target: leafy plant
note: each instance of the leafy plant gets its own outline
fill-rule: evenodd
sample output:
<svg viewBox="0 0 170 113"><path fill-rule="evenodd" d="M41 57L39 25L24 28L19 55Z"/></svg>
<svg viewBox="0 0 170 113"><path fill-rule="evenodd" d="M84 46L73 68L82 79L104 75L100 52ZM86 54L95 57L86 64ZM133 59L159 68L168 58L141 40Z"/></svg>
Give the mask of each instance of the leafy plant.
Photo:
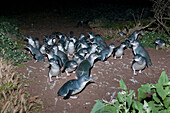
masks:
<svg viewBox="0 0 170 113"><path fill-rule="evenodd" d="M0 52L1 52L0 57L4 58L8 61L12 61L14 65L18 65L16 64L26 61L31 58L28 56L27 56L25 51L19 48L20 46L21 48L21 44L14 39L16 38L20 40L23 37L19 31L19 29L15 26L14 26L7 22L1 22L0 25Z"/></svg>
<svg viewBox="0 0 170 113"><path fill-rule="evenodd" d="M138 90L138 95L136 98L134 90L130 90L128 91L126 86L123 80L121 78L120 83L120 87L122 90L123 91L119 92L118 91L117 98L110 101L102 100L97 100L95 105L94 105L92 110L91 113L137 113L135 112L142 113L169 113L170 111L170 82L168 79L168 77L165 71L163 71L158 81L158 83L154 84L150 83L152 84L147 83L147 84L141 86ZM151 95L149 96L146 95Z"/></svg>
<svg viewBox="0 0 170 113"><path fill-rule="evenodd" d="M143 33L142 39L140 39L141 44L145 47L150 48L155 48L155 44L153 44L154 41L159 38L165 40L165 41L167 44L168 46L169 42L170 36L166 35L168 34L163 34L157 33L153 31L154 32L148 32L144 34Z"/></svg>

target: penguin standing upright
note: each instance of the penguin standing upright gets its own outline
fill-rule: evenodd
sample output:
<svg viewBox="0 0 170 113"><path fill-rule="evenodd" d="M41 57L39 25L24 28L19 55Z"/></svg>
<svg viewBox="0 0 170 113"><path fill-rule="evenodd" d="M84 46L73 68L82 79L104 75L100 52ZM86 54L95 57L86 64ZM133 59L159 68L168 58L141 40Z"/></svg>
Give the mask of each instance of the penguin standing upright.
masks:
<svg viewBox="0 0 170 113"><path fill-rule="evenodd" d="M35 48L36 48L36 46L35 42L32 37L32 36L29 35L25 37L28 41L28 45L29 44Z"/></svg>
<svg viewBox="0 0 170 113"><path fill-rule="evenodd" d="M136 54L134 58L134 60L132 64L132 68L134 75L137 75L136 70L140 70L139 71L140 74L141 72L146 66L146 62L145 58L140 55L141 54Z"/></svg>
<svg viewBox="0 0 170 113"><path fill-rule="evenodd" d="M72 98L76 98L78 97L73 97L70 95L74 95L82 91L86 85L89 81L93 80L95 80L87 75L83 75L85 76L81 76L81 77L77 79L73 79L68 81L59 89L57 93L59 97L60 96L63 96L65 100L66 99L67 99L71 97Z"/></svg>
<svg viewBox="0 0 170 113"><path fill-rule="evenodd" d="M59 77L61 73L61 70L59 65L54 58L53 58L49 60L50 64L50 68L48 76L49 76L49 80L50 82L54 81L52 80L52 76L56 76L56 80L57 79L61 78Z"/></svg>
<svg viewBox="0 0 170 113"><path fill-rule="evenodd" d="M164 40L160 39L156 39L154 42L155 45L156 43L156 50L161 49L166 46L166 42Z"/></svg>
<svg viewBox="0 0 170 113"><path fill-rule="evenodd" d="M76 62L77 61L71 60L70 60L66 62L62 71L62 73L66 72L67 76L71 76L70 75L69 73L74 71L77 67L78 66Z"/></svg>
<svg viewBox="0 0 170 113"><path fill-rule="evenodd" d="M152 63L150 57L148 53L145 49L140 43L138 40L135 40L130 44L134 46L132 47L134 55L139 54L145 58L147 63L147 66L152 66Z"/></svg>
<svg viewBox="0 0 170 113"><path fill-rule="evenodd" d="M75 51L74 43L73 40L69 40L68 47L67 48L68 56L73 55Z"/></svg>
<svg viewBox="0 0 170 113"><path fill-rule="evenodd" d="M115 47L114 58L115 60L117 57L121 57L119 58L122 59L124 51L125 46L126 48L126 44L127 43L123 42L120 44L121 45L116 48Z"/></svg>
<svg viewBox="0 0 170 113"><path fill-rule="evenodd" d="M76 72L76 76L79 78L84 75L86 75L91 76L89 75L90 73L90 69L93 67L94 63L94 61L98 58L102 56L100 55L99 55L96 53L92 53L87 59L82 61L77 68Z"/></svg>

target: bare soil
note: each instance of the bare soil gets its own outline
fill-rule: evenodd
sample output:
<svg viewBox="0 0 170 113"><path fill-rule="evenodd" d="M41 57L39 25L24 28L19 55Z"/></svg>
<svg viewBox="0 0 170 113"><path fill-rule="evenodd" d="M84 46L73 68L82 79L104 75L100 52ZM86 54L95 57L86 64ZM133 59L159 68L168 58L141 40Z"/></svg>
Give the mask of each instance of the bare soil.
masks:
<svg viewBox="0 0 170 113"><path fill-rule="evenodd" d="M136 91L142 84L151 83L156 83L162 71L166 71L169 76L170 70L170 52L166 52L165 50L161 50L157 51L158 50L146 48L151 58L153 66L147 68L140 74L134 76L131 68L131 64L133 59L133 54L131 49L125 49L123 59L113 59L112 55L108 60L104 62L100 61L97 61L91 71L91 76L98 79L93 83L89 83L84 90L80 93L76 95L79 99L69 99L65 100L61 97L57 97L57 92L62 85L67 81L75 78L75 74L72 72L70 77L67 77L65 73L60 74L64 79L55 80L55 78L51 78L55 81L49 84L48 71L49 71L47 58L45 63L41 63L39 62L35 63L34 59L24 63L26 65L22 67L18 67L18 71L22 73L24 78L27 79L29 84L28 91L32 96L39 96L43 102L43 106L42 113L89 113L95 103L95 100L100 99L104 99L109 100L117 96L112 96L119 91L120 91L119 82L122 77L128 88ZM71 31L73 31L77 37L83 32L86 36L88 31L92 31L94 30L87 27L81 27L79 28L75 27L77 22L76 21L61 17L45 18L40 18L35 16L34 18L29 16L23 19L29 28L25 29L21 29L21 32L25 35L30 35L34 37L39 37L41 40L45 34L50 34L55 31L58 31L67 34ZM122 42L114 42L110 39L106 44L114 43L117 47ZM93 33L98 34L103 35L99 32L95 32Z"/></svg>

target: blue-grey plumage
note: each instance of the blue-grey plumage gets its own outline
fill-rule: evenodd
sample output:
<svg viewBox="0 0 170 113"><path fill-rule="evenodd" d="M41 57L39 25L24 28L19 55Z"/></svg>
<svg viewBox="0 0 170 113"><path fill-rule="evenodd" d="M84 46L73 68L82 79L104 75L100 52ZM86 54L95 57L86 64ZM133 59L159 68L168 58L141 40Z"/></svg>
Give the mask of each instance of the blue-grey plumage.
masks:
<svg viewBox="0 0 170 113"><path fill-rule="evenodd" d="M70 75L69 73L70 73L76 70L76 69L78 65L76 62L77 61L71 60L70 60L66 62L62 71L62 73L66 72L67 76L71 76Z"/></svg>
<svg viewBox="0 0 170 113"><path fill-rule="evenodd" d="M53 60L57 61L61 68L63 65L63 63L60 57L54 54L54 50L52 49L48 49L50 50L46 50L46 54L48 58L49 62L50 60L51 59L55 59Z"/></svg>
<svg viewBox="0 0 170 113"><path fill-rule="evenodd" d="M145 49L140 43L138 40L134 40L136 41L133 41L131 44L134 46L132 47L134 55L139 54L145 58L146 60L147 66L152 66L152 63L150 57L148 53Z"/></svg>
<svg viewBox="0 0 170 113"><path fill-rule="evenodd" d="M85 75L89 75L90 77L89 73L90 75L90 70L93 66L94 65L94 61L98 58L102 56L100 55L99 55L96 53L92 53L90 56L79 64L76 71L76 75L79 79L79 77Z"/></svg>
<svg viewBox="0 0 170 113"><path fill-rule="evenodd" d="M76 52L72 58L72 60L76 61L76 62L78 65L86 58L77 53Z"/></svg>
<svg viewBox="0 0 170 113"><path fill-rule="evenodd" d="M28 41L28 44L32 45L35 49L36 47L36 46L35 42L32 37L32 36L29 35L25 37Z"/></svg>
<svg viewBox="0 0 170 113"><path fill-rule="evenodd" d="M80 49L76 52L76 53L84 57L85 57L85 55L89 52L88 49L89 48L82 48Z"/></svg>
<svg viewBox="0 0 170 113"><path fill-rule="evenodd" d="M45 43L40 47L40 51L42 54L46 54L46 47L49 46Z"/></svg>
<svg viewBox="0 0 170 113"><path fill-rule="evenodd" d="M67 49L68 56L73 55L75 51L75 48L73 40L69 40L68 46Z"/></svg>
<svg viewBox="0 0 170 113"><path fill-rule="evenodd" d="M56 80L57 79L61 78L59 77L61 73L61 68L57 62L54 58L52 58L49 60L50 66L50 68L48 76L49 76L49 81L52 82L53 81L52 78L54 76L56 76Z"/></svg>
<svg viewBox="0 0 170 113"><path fill-rule="evenodd" d="M166 42L164 40L160 39L156 39L154 42L155 45L156 43L156 50L161 49L166 46Z"/></svg>
<svg viewBox="0 0 170 113"><path fill-rule="evenodd" d="M28 44L27 43L26 48L28 48L29 49L37 62L45 62L45 60L42 54L38 49L33 47L32 45Z"/></svg>
<svg viewBox="0 0 170 113"><path fill-rule="evenodd" d="M94 43L90 45L88 49L87 47L88 51L86 54L85 58L87 58L91 55L90 54L97 52L97 47L99 46L95 43Z"/></svg>
<svg viewBox="0 0 170 113"><path fill-rule="evenodd" d="M52 50L53 49L54 50L54 54L61 58L63 64L64 64L69 60L67 55L63 52L59 50L58 51L58 46L53 46Z"/></svg>
<svg viewBox="0 0 170 113"><path fill-rule="evenodd" d="M136 30L131 34L133 35L131 35L127 38L125 39L131 42L134 42L132 41L137 40L138 36L141 32L141 30Z"/></svg>
<svg viewBox="0 0 170 113"><path fill-rule="evenodd" d="M76 94L80 92L84 89L86 85L89 81L93 80L95 80L87 75L83 75L85 76L81 76L81 77L77 79L73 79L68 81L59 89L57 93L59 97L60 96L63 96L65 100L66 99L67 99L71 97L71 96Z"/></svg>
<svg viewBox="0 0 170 113"><path fill-rule="evenodd" d="M126 36L127 35L123 32L119 32L117 33L121 36L120 37Z"/></svg>
<svg viewBox="0 0 170 113"><path fill-rule="evenodd" d="M132 67L132 68L134 75L137 75L136 71L139 71L140 74L141 72L146 66L146 59L139 54L136 54L134 58L134 60L131 67Z"/></svg>
<svg viewBox="0 0 170 113"><path fill-rule="evenodd" d="M126 47L126 43L124 42L123 42L119 45L121 46L116 47L114 51L114 59L117 59L115 58L120 57L120 59L122 59L124 52L124 48Z"/></svg>
<svg viewBox="0 0 170 113"><path fill-rule="evenodd" d="M39 49L40 47L40 42L38 37L36 37L34 43L35 41L36 48Z"/></svg>
<svg viewBox="0 0 170 113"><path fill-rule="evenodd" d="M115 45L114 44L110 44L109 46L105 48L99 53L101 56L100 60L101 59L103 61L104 61L108 58L110 57L113 52L113 50L115 47Z"/></svg>
<svg viewBox="0 0 170 113"><path fill-rule="evenodd" d="M52 46L56 43L57 39L55 38L50 38L47 42L48 45Z"/></svg>

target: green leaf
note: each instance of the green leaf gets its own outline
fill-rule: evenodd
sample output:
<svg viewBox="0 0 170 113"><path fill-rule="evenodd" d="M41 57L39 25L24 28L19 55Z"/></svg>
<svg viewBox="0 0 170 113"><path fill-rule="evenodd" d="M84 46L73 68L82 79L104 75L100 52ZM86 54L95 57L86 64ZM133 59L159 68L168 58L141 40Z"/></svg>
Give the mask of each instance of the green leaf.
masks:
<svg viewBox="0 0 170 113"><path fill-rule="evenodd" d="M97 111L104 109L105 105L102 101L98 100L97 100L95 105L93 107L91 113L97 113Z"/></svg>
<svg viewBox="0 0 170 113"><path fill-rule="evenodd" d="M166 97L163 102L165 107L168 108L170 105L170 97Z"/></svg>
<svg viewBox="0 0 170 113"><path fill-rule="evenodd" d="M102 113L119 113L119 110L115 107L110 105L106 105L108 106L105 106L103 110L99 111Z"/></svg>
<svg viewBox="0 0 170 113"><path fill-rule="evenodd" d="M146 93L151 93L151 87L149 83L148 83L144 85L141 86L143 87L140 87L140 90Z"/></svg>
<svg viewBox="0 0 170 113"><path fill-rule="evenodd" d="M126 98L127 100L128 107L129 109L132 104L133 99L131 98L133 97L129 96Z"/></svg>
<svg viewBox="0 0 170 113"><path fill-rule="evenodd" d="M162 85L158 84L154 85L156 86L156 90L158 94L162 99L163 100L164 100L167 94L165 90L164 90Z"/></svg>
<svg viewBox="0 0 170 113"><path fill-rule="evenodd" d="M124 96L119 92L117 96L117 98L119 101L120 102L124 102Z"/></svg>
<svg viewBox="0 0 170 113"><path fill-rule="evenodd" d="M145 91L142 91L139 87L138 92L138 100L141 101L146 98L146 96L144 92Z"/></svg>
<svg viewBox="0 0 170 113"><path fill-rule="evenodd" d="M144 111L143 110L143 104L138 101L134 101L133 106L133 108L139 111L140 112Z"/></svg>
<svg viewBox="0 0 170 113"><path fill-rule="evenodd" d="M120 84L120 88L124 90L127 90L127 87L124 82L122 78L121 77Z"/></svg>
<svg viewBox="0 0 170 113"><path fill-rule="evenodd" d="M156 103L160 103L162 101L157 97L159 96L155 93L152 95L154 100Z"/></svg>
<svg viewBox="0 0 170 113"><path fill-rule="evenodd" d="M166 84L168 81L168 77L166 73L166 71L163 71L161 74L160 79L159 77L158 83L162 85Z"/></svg>
<svg viewBox="0 0 170 113"><path fill-rule="evenodd" d="M153 103L155 102L152 101L148 102L149 107L152 111L152 113L157 113L158 112L158 108L154 106L156 105Z"/></svg>

